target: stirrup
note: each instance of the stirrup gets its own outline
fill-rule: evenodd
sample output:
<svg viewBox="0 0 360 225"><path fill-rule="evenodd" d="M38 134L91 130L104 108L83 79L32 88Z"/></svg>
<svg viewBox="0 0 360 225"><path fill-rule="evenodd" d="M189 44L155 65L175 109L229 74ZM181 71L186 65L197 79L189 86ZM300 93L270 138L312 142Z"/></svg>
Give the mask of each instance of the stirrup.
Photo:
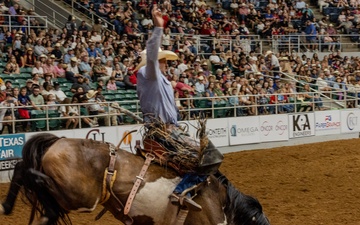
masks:
<svg viewBox="0 0 360 225"><path fill-rule="evenodd" d="M186 196L180 196L174 193L169 196L171 197L169 197L172 204L180 206L184 206L188 209L192 211L202 211L202 206L197 203L190 198Z"/></svg>

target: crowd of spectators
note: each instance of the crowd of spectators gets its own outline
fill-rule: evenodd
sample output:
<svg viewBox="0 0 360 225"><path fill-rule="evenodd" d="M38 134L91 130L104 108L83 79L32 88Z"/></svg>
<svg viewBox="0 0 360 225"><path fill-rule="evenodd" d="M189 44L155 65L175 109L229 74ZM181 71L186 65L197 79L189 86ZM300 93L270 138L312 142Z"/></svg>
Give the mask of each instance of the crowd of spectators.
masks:
<svg viewBox="0 0 360 225"><path fill-rule="evenodd" d="M309 58L294 52L257 52L256 46L251 43L250 32L255 32L269 39L275 34L285 34L289 32L307 32L311 25L312 35L308 35L309 49L316 50L315 39L319 28L316 24L312 10L302 1L271 1L262 7L263 2L257 1L244 2L238 1L217 3L215 8L208 6L204 0L192 1L164 1L161 7L166 22L161 48L174 51L179 56L179 60L169 62L166 75L173 87L177 105L184 120L199 115L200 108L210 108L214 106L234 107L225 116L258 115L299 111L324 110L321 93L342 101L347 95L355 97L360 88L360 58L343 56L340 50L329 48L332 52L320 60L316 52ZM5 85L0 94L1 106L27 106L32 110L58 110L66 118L63 128L75 128L81 122L91 127L98 126L97 116L79 119L80 112L76 106L55 107L57 103L70 104L89 103L86 110L89 115L104 115L102 123L107 126L122 124L122 117L112 114L110 120L104 105L105 99L103 93L126 89L136 90L136 67L141 60L141 54L149 37L153 26L149 13L150 3L144 0L137 2L90 1L82 0L80 4L96 13L99 17L91 28L84 21L76 25L76 17L70 16L62 30L32 28L29 33L27 29L9 29L5 25L0 32L0 39L4 68L1 76ZM24 71L32 74L22 85L6 79L6 76L19 77ZM20 5L6 5L10 15L13 10L17 13L24 11ZM17 118L31 118L31 113L18 109ZM0 115L5 120L13 119L6 109ZM110 30L103 24L104 19L115 25L115 29ZM199 47L199 41L203 38L212 41L208 45ZM355 107L357 101L347 101L348 107ZM331 95L326 91L336 91L336 95ZM116 109L110 109L116 114Z"/></svg>

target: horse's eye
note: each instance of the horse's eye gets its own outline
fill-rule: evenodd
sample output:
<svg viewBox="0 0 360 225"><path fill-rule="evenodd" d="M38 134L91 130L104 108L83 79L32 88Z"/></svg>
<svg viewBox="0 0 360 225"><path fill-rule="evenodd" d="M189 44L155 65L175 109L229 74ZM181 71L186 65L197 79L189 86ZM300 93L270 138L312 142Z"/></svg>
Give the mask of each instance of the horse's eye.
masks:
<svg viewBox="0 0 360 225"><path fill-rule="evenodd" d="M252 221L256 221L256 217L254 215L252 218Z"/></svg>

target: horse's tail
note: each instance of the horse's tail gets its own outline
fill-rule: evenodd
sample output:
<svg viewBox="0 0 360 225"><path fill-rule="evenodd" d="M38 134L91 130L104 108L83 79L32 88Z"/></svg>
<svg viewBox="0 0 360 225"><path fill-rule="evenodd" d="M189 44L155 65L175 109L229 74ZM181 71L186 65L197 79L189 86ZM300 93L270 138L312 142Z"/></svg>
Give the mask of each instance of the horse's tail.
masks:
<svg viewBox="0 0 360 225"><path fill-rule="evenodd" d="M218 171L215 175L219 181L226 189L226 201L225 205L224 212L227 218L227 220L230 224L239 225L246 225L250 224L263 225L270 225L269 221L264 214L262 210L262 206L257 199L251 196L245 194L238 191L224 175Z"/></svg>
<svg viewBox="0 0 360 225"><path fill-rule="evenodd" d="M51 194L49 190L50 186L54 185L53 180L49 177L42 173L42 159L47 150L60 138L54 135L46 133L42 133L32 136L25 144L22 151L23 161L23 178L24 194L32 206L32 215L31 213L29 224L32 224L36 214L39 214L42 218L46 217L49 221L45 224L52 225L60 224L60 219L65 224L72 224L67 214L67 211L60 206L56 200Z"/></svg>

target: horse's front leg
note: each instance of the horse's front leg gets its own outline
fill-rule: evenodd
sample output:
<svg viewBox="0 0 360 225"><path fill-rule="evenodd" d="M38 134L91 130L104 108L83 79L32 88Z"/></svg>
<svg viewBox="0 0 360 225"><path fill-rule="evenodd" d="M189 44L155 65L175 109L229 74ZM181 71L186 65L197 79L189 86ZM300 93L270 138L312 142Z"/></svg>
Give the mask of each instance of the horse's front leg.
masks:
<svg viewBox="0 0 360 225"><path fill-rule="evenodd" d="M3 202L0 206L0 214L2 214L9 215L12 211L18 194L20 189L23 185L23 180L22 182L23 174L23 161L19 161L15 166L13 176L11 181L10 186L5 202Z"/></svg>

